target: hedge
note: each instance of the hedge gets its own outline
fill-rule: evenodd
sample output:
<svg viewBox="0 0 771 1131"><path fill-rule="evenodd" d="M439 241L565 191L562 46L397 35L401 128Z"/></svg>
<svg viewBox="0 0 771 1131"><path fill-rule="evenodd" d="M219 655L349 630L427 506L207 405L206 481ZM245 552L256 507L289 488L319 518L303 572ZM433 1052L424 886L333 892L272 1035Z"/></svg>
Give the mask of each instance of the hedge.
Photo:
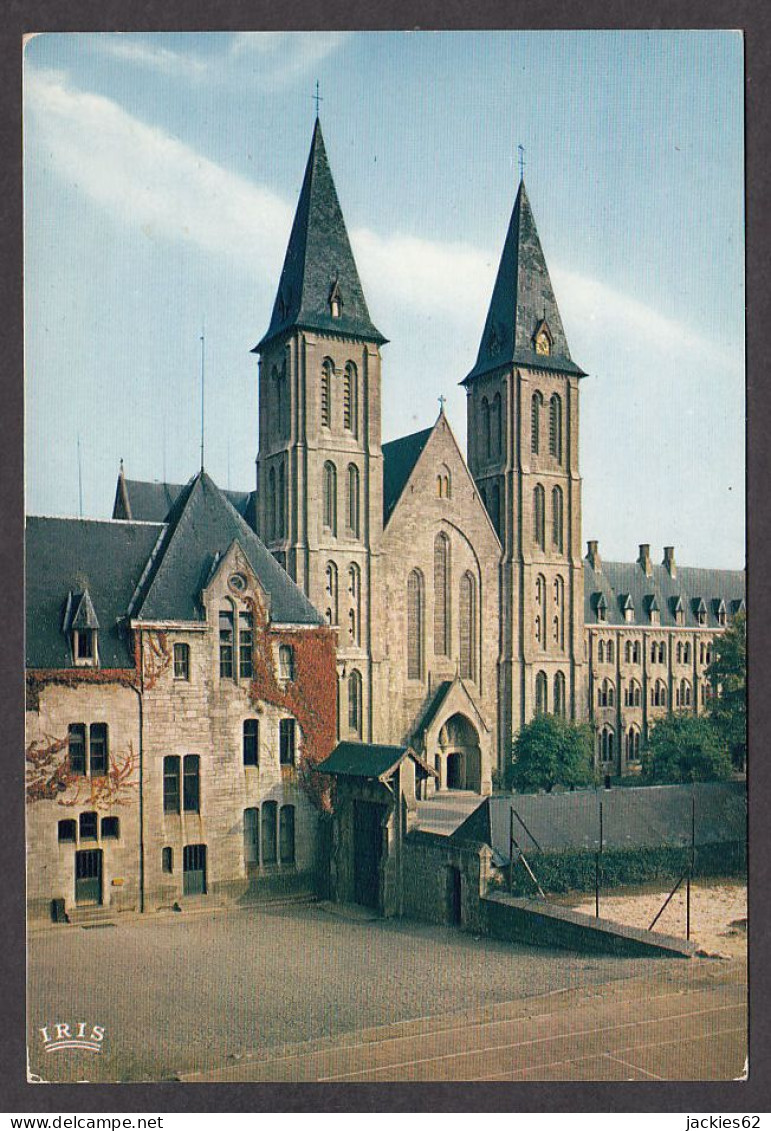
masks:
<svg viewBox="0 0 771 1131"><path fill-rule="evenodd" d="M690 855L689 847L664 846L604 850L602 854L600 883L603 889L633 884L639 884L661 879L674 882L687 868ZM596 855L594 851L584 849L560 852L527 854L527 860L545 893L595 890ZM705 877L746 876L746 843L734 841L696 847L693 875ZM512 895L527 896L533 894L534 886L523 865L519 862L514 868ZM501 870L499 883L508 887L509 869L505 867Z"/></svg>

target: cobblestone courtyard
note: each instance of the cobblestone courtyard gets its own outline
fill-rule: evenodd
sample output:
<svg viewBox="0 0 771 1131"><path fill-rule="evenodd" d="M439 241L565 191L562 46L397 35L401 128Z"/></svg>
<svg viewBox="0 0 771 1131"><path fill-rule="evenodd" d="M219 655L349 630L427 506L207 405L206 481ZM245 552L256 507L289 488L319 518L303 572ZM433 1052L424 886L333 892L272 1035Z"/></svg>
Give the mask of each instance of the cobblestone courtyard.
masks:
<svg viewBox="0 0 771 1131"><path fill-rule="evenodd" d="M581 993L598 1002L620 992L621 982L652 978L685 985L705 976L705 963L670 960L630 960L588 956L494 942L446 928L404 922L345 918L317 905L297 905L130 919L115 926L52 928L38 932L29 941L29 1071L46 1080L139 1080L236 1070L240 1079L253 1078L261 1062L279 1059L283 1050L308 1042L336 1042L357 1031L466 1014L478 1017L517 1001L518 1034L527 1033L528 998L543 1012L545 994L559 999ZM72 1050L45 1054L40 1026L83 1021L105 1027L104 1051L97 1055ZM734 1003L742 992L733 985Z"/></svg>

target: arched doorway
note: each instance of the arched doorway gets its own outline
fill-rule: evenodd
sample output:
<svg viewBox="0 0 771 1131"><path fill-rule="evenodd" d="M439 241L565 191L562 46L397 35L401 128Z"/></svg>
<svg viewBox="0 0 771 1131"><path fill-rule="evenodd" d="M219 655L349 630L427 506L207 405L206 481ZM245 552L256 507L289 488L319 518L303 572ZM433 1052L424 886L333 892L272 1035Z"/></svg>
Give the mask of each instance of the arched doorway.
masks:
<svg viewBox="0 0 771 1131"><path fill-rule="evenodd" d="M481 753L478 734L475 728L466 716L456 712L441 728L439 739L440 748L445 758L446 773L445 778L447 790L464 790L481 792Z"/></svg>

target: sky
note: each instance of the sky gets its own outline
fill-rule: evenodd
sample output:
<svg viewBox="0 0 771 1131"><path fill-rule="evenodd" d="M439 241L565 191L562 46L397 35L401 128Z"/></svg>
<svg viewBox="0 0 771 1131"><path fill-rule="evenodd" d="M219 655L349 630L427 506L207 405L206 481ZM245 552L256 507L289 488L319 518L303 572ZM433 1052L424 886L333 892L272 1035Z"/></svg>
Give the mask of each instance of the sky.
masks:
<svg viewBox="0 0 771 1131"><path fill-rule="evenodd" d="M459 383L474 364L519 178L517 145L525 148L525 180L573 358L582 367L580 444L584 539L598 539L603 558L632 561L643 541L660 561L663 545L674 545L680 564L730 568L744 567L744 348L743 43L736 32L589 32L489 32L45 34L26 43L24 79L26 511L75 515L80 511L79 450L84 515L109 517L121 458L129 478L184 482L200 467L200 333L205 332L205 464L221 488L253 489L257 443L257 361L250 351L267 328L311 140L317 80L327 150L373 322L390 341L383 349L383 440L433 424L441 394L458 441L465 450L465 394Z"/></svg>

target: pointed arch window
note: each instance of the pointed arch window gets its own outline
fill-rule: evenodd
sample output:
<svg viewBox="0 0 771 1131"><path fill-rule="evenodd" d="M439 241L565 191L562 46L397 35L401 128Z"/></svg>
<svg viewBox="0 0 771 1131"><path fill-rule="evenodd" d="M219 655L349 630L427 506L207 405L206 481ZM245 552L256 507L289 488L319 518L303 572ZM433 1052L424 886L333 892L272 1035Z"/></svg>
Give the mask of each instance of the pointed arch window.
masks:
<svg viewBox="0 0 771 1131"><path fill-rule="evenodd" d="M435 537L434 548L434 651L436 655L450 655L450 544L447 535L441 532Z"/></svg>
<svg viewBox="0 0 771 1131"><path fill-rule="evenodd" d="M492 433L491 410L487 397L482 397L482 418L483 438L485 458L489 460L492 454Z"/></svg>
<svg viewBox="0 0 771 1131"><path fill-rule="evenodd" d="M558 462L562 463L562 404L560 396L555 393L550 400L550 455L554 457Z"/></svg>
<svg viewBox="0 0 771 1131"><path fill-rule="evenodd" d="M609 727L604 727L601 732L598 738L599 752L602 763L606 766L613 763L615 754L615 735L613 729Z"/></svg>
<svg viewBox="0 0 771 1131"><path fill-rule="evenodd" d="M552 546L561 553L563 550L563 531L564 527L563 518L563 494L562 490L559 486L555 486L552 491Z"/></svg>
<svg viewBox="0 0 771 1131"><path fill-rule="evenodd" d="M275 468L271 467L269 471L268 480L268 494L267 513L266 517L267 521L267 537L268 541L275 540L276 532L275 526L277 503L276 476Z"/></svg>
<svg viewBox="0 0 771 1131"><path fill-rule="evenodd" d="M598 663L605 663L605 648L606 648L604 640L601 639L598 643Z"/></svg>
<svg viewBox="0 0 771 1131"><path fill-rule="evenodd" d="M325 529L335 535L337 534L337 472L334 463L328 461L324 464L323 473L323 522Z"/></svg>
<svg viewBox="0 0 771 1131"><path fill-rule="evenodd" d="M276 537L282 539L285 535L286 494L285 472L285 468L283 460L279 465L278 478L277 506Z"/></svg>
<svg viewBox="0 0 771 1131"><path fill-rule="evenodd" d="M625 706L630 707L637 708L641 706L641 686L639 682L635 680L631 680L626 686L624 696Z"/></svg>
<svg viewBox="0 0 771 1131"><path fill-rule="evenodd" d="M422 574L415 568L407 577L407 674L409 679L416 680L422 679L424 650L423 641L423 613L424 599Z"/></svg>
<svg viewBox="0 0 771 1131"><path fill-rule="evenodd" d="M559 671L555 674L554 681L554 714L565 718L566 710L566 684L564 672Z"/></svg>
<svg viewBox="0 0 771 1131"><path fill-rule="evenodd" d="M343 406L344 428L355 436L358 436L358 376L355 364L350 361L345 365L343 399Z"/></svg>
<svg viewBox="0 0 771 1131"><path fill-rule="evenodd" d="M321 385L321 410L320 414L322 427L331 428L332 402L332 376L334 372L334 365L331 359L327 358L322 362Z"/></svg>
<svg viewBox="0 0 771 1131"><path fill-rule="evenodd" d="M492 485L491 492L491 518L497 534L501 537L501 513L500 490L499 481L495 480Z"/></svg>
<svg viewBox="0 0 771 1131"><path fill-rule="evenodd" d="M633 763L639 762L640 758L640 731L634 727L630 727L626 736L626 758L628 762Z"/></svg>
<svg viewBox="0 0 771 1131"><path fill-rule="evenodd" d="M355 669L350 672L348 680L348 719L349 731L361 738L362 728L362 678L360 672Z"/></svg>
<svg viewBox="0 0 771 1131"><path fill-rule="evenodd" d="M535 711L537 715L545 714L548 709L548 683L546 673L540 670L536 675L535 684Z"/></svg>
<svg viewBox="0 0 771 1131"><path fill-rule="evenodd" d="M491 422L493 454L497 457L501 456L502 448L502 404L501 395L498 391L493 398L491 413Z"/></svg>
<svg viewBox="0 0 771 1131"><path fill-rule="evenodd" d="M355 538L359 538L360 528L360 480L358 467L354 464L349 464L347 471L347 524L348 530Z"/></svg>
<svg viewBox="0 0 771 1131"><path fill-rule="evenodd" d="M460 629L459 637L460 651L460 677L472 680L476 679L475 664L477 635L476 588L475 577L467 570L462 576L460 584L459 607Z"/></svg>
<svg viewBox="0 0 771 1131"><path fill-rule="evenodd" d="M338 572L336 564L330 561L326 564L325 573L326 615L327 623L331 625L337 625L339 613L338 596Z"/></svg>
<svg viewBox="0 0 771 1131"><path fill-rule="evenodd" d="M564 651L565 643L565 635L564 631L565 621L565 614L564 579L559 575L555 578L554 585L554 603L555 607L554 622L554 643L559 650Z"/></svg>
<svg viewBox="0 0 771 1131"><path fill-rule="evenodd" d="M532 396L531 405L531 451L535 454L539 454L540 444L540 424L541 410L543 406L543 396L540 391L536 391Z"/></svg>
<svg viewBox="0 0 771 1131"><path fill-rule="evenodd" d="M533 500L533 509L534 539L535 545L543 551L545 551L545 493L542 484L537 484L534 489Z"/></svg>

